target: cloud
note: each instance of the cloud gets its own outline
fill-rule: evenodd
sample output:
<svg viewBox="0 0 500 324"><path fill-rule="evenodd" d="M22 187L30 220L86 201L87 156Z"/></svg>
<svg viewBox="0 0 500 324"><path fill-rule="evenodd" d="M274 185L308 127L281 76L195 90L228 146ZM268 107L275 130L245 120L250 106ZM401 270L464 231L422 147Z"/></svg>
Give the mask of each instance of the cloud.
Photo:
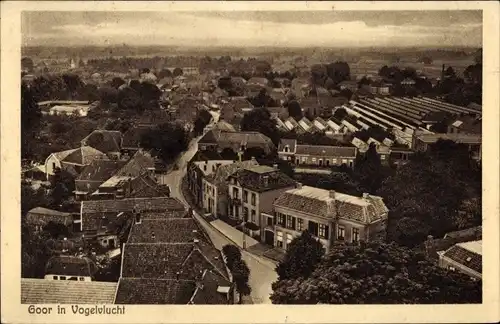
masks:
<svg viewBox="0 0 500 324"><path fill-rule="evenodd" d="M459 23L446 26L424 26L408 24L400 25L368 25L363 21L341 21L313 24L305 24L298 22L286 22L227 19L215 16L203 16L177 12L154 13L149 16L140 15L134 18L129 16L111 21L91 22L81 22L53 26L50 30L40 33L32 29L25 35L25 39L48 38L92 44L125 43L133 45L186 45L209 46L213 45L244 46L369 46L399 44L404 46L421 45L453 45L454 41L462 45L467 42L481 42L481 23ZM472 34L477 36L463 40L459 36Z"/></svg>

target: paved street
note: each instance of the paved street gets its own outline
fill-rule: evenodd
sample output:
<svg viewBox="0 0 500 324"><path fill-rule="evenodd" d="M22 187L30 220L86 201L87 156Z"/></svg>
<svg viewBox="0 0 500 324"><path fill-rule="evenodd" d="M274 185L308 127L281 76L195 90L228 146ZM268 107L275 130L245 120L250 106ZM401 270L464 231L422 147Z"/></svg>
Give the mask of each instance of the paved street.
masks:
<svg viewBox="0 0 500 324"><path fill-rule="evenodd" d="M271 283L277 280L277 276L274 270L275 264L265 259L253 255L245 251L242 251L242 257L247 264L250 270L250 285L252 288L251 296L254 304L265 303L271 303L269 297L272 292ZM163 177L164 183L169 185L171 189L171 196L177 198L185 204L188 205L181 192L181 181L187 171L187 163L194 155L198 148L197 142L200 138L199 136L192 141L187 151L183 153L178 162L179 169L171 172ZM195 213L197 219L205 229L217 249L221 249L225 244L233 244L227 238L211 226L208 223L204 218Z"/></svg>

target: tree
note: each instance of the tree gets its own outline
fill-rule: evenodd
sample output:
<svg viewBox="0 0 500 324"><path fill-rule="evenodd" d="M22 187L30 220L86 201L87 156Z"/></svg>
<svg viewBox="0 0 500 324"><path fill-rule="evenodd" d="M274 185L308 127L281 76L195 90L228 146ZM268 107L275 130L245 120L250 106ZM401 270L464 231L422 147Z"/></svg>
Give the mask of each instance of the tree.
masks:
<svg viewBox="0 0 500 324"><path fill-rule="evenodd" d="M21 223L21 276L24 278L43 278L45 274L45 267L47 262L51 255L46 246L46 241L50 238L47 232L35 232L32 227L28 226L24 219Z"/></svg>
<svg viewBox="0 0 500 324"><path fill-rule="evenodd" d="M52 221L49 221L43 228L43 230L47 232L52 238L56 239L62 237L67 237L69 233L68 227L63 224L59 223L56 223Z"/></svg>
<svg viewBox="0 0 500 324"><path fill-rule="evenodd" d="M337 109L336 109L333 115L333 117L340 121L344 119L344 118L348 116L348 115L347 111L343 108L339 108Z"/></svg>
<svg viewBox="0 0 500 324"><path fill-rule="evenodd" d="M182 126L181 124L174 122L167 122L159 125L145 133L141 136L140 143L141 147L145 149L152 150L152 154L160 158L165 162L169 163L175 160L179 153L186 149L189 141L187 132Z"/></svg>
<svg viewBox="0 0 500 324"><path fill-rule="evenodd" d="M198 135L202 134L204 129L210 122L212 118L212 116L207 110L203 109L202 109L198 111L197 116L194 122L194 131L196 135Z"/></svg>
<svg viewBox="0 0 500 324"><path fill-rule="evenodd" d="M68 172L59 168L55 168L52 180L52 189L51 194L53 201L53 206L56 207L60 206L63 202L68 200L73 194L75 187L75 178Z"/></svg>
<svg viewBox="0 0 500 324"><path fill-rule="evenodd" d="M228 267L230 270L234 268L235 263L240 261L241 259L241 252L237 246L230 244L228 244L223 246L222 251L224 255L226 258L226 263Z"/></svg>
<svg viewBox="0 0 500 324"><path fill-rule="evenodd" d="M103 106L107 106L113 103L117 103L118 101L118 94L119 92L115 88L107 86L99 88L99 98L100 102Z"/></svg>
<svg viewBox="0 0 500 324"><path fill-rule="evenodd" d="M481 170L470 157L468 149L465 145L440 140L431 146L426 154L417 154L406 164L398 168L395 173L387 178L383 183L378 193L383 198L389 210L389 216L387 232L388 239L409 247L417 246L423 241L416 241L399 232L398 224L400 220L406 217L419 220L427 231L424 236L423 232L419 237L424 237L430 235L441 237L447 233L458 229L457 222L458 211L464 202L481 196ZM480 219L478 219L473 225L480 225Z"/></svg>
<svg viewBox="0 0 500 324"><path fill-rule="evenodd" d="M172 73L174 77L180 76L183 75L183 70L181 68L177 67L173 70L173 73Z"/></svg>
<svg viewBox="0 0 500 324"><path fill-rule="evenodd" d="M263 77L267 74L266 73L272 70L272 67L270 63L262 60L255 63L255 67L254 74L256 76Z"/></svg>
<svg viewBox="0 0 500 324"><path fill-rule="evenodd" d="M159 72L158 77L160 79L164 79L162 78L170 77L172 76L172 72L168 69L163 69Z"/></svg>
<svg viewBox="0 0 500 324"><path fill-rule="evenodd" d="M269 137L273 142L276 146L279 142L279 132L276 126L276 122L272 118L270 113L268 109L264 108L257 108L245 114L241 122L241 131L254 131L259 132Z"/></svg>
<svg viewBox="0 0 500 324"><path fill-rule="evenodd" d="M302 119L303 115L301 107L297 100L293 100L288 103L288 112L289 116L295 118L293 119L298 120Z"/></svg>
<svg viewBox="0 0 500 324"><path fill-rule="evenodd" d="M319 263L325 252L325 249L320 241L314 237L306 230L298 237L292 240L288 247L283 261L278 264L276 268L276 271L278 275L278 281L300 278L307 278L314 271L317 264Z"/></svg>
<svg viewBox="0 0 500 324"><path fill-rule="evenodd" d="M242 296L250 295L251 291L251 287L249 285L249 279L250 271L247 265L244 261L240 259L234 263L231 271L236 288L239 293L239 304L243 303L242 302Z"/></svg>
<svg viewBox="0 0 500 324"><path fill-rule="evenodd" d="M472 281L469 276L443 269L428 261L423 254L392 244L374 242L366 243L362 242L354 245L344 244L335 244L330 251L317 266L314 272L309 277L280 280L273 284L273 292L270 298L274 304L426 304L461 303L482 303L482 281Z"/></svg>
<svg viewBox="0 0 500 324"><path fill-rule="evenodd" d="M140 93L139 93L131 87L126 87L118 92L118 97L117 95L118 103L118 108L125 110L133 110L142 113L145 109L145 108L141 99Z"/></svg>
<svg viewBox="0 0 500 324"><path fill-rule="evenodd" d="M23 57L21 60L21 66L22 70L26 70L29 74L30 73L33 71L34 65L33 61L31 58L27 57Z"/></svg>
<svg viewBox="0 0 500 324"><path fill-rule="evenodd" d="M345 62L341 61L337 61L329 64L326 66L328 78L329 76L336 84L345 80L349 80L350 76L350 69L349 65Z"/></svg>
<svg viewBox="0 0 500 324"><path fill-rule="evenodd" d="M313 85L317 85L322 86L324 85L328 76L327 69L326 65L322 64L313 64L315 65L311 66L311 72L310 70L311 76L311 80Z"/></svg>
<svg viewBox="0 0 500 324"><path fill-rule="evenodd" d="M33 91L23 82L21 85L21 143L22 141L21 150L21 155L24 159L32 155L32 143L35 136L36 130L39 127L41 118L41 111L34 97Z"/></svg>
<svg viewBox="0 0 500 324"><path fill-rule="evenodd" d="M122 78L118 77L114 77L111 82L110 84L113 88L117 89L122 85L126 83Z"/></svg>
<svg viewBox="0 0 500 324"><path fill-rule="evenodd" d="M355 177L359 182L361 187L361 191L367 193L376 193L381 186L384 180L388 177L388 173L386 169L382 166L380 157L377 152L376 146L372 143L367 151L363 155L359 155L356 161L354 169L354 173Z"/></svg>

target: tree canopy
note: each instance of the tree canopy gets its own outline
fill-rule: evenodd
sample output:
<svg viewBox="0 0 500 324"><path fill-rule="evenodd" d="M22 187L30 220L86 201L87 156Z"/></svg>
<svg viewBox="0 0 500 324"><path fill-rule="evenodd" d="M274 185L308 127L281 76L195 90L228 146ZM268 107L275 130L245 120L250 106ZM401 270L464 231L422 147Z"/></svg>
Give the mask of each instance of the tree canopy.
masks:
<svg viewBox="0 0 500 324"><path fill-rule="evenodd" d="M296 100L292 100L287 104L288 112L289 116L295 118L293 119L298 120L302 119L303 115L301 107L298 101Z"/></svg>
<svg viewBox="0 0 500 324"><path fill-rule="evenodd" d="M464 221L458 218L458 212L464 203L481 197L481 170L470 157L467 146L450 141L441 140L430 146L430 152L423 154L417 154L406 164L398 168L396 172L385 180L378 193L383 199L389 209L388 230L388 238L409 247L413 247L421 243L429 234L437 237L441 237L448 232L453 231L465 226L475 226L481 223L481 212L480 208L468 214L467 225L463 225ZM419 231L411 238L408 233L400 231L409 227L404 224L410 223L403 218L413 219L424 226L418 226Z"/></svg>
<svg viewBox="0 0 500 324"><path fill-rule="evenodd" d="M280 280L273 284L273 292L270 299L275 304L416 304L469 303L480 303L482 299L482 281L472 281L468 276L441 268L426 260L423 254L392 244L373 242L368 243L362 242L357 245L352 245L339 243L334 245L329 252L317 265L310 276Z"/></svg>
<svg viewBox="0 0 500 324"><path fill-rule="evenodd" d="M316 266L320 261L325 252L325 249L319 240L315 238L306 230L298 237L292 240L292 242L288 245L284 260L277 265L276 270L278 277L278 281L299 278L307 278L314 270Z"/></svg>
<svg viewBox="0 0 500 324"><path fill-rule="evenodd" d="M269 137L273 142L276 146L279 142L279 132L276 126L276 122L272 119L269 110L265 108L257 108L245 114L241 122L241 131L254 131L259 132Z"/></svg>
<svg viewBox="0 0 500 324"><path fill-rule="evenodd" d="M141 147L152 151L153 154L166 162L172 162L177 157L179 153L186 149L189 141L188 135L185 129L180 124L173 122L167 122L159 125L152 129L141 137L140 142Z"/></svg>

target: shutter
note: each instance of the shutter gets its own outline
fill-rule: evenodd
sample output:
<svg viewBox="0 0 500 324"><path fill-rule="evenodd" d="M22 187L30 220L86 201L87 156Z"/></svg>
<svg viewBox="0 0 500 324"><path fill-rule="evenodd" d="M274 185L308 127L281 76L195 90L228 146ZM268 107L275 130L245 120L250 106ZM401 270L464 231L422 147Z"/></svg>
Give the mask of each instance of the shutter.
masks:
<svg viewBox="0 0 500 324"><path fill-rule="evenodd" d="M314 234L314 224L316 224L312 221L309 221L308 224L308 231L312 234Z"/></svg>
<svg viewBox="0 0 500 324"><path fill-rule="evenodd" d="M296 230L296 218L294 217L292 217L292 229L295 230Z"/></svg>

